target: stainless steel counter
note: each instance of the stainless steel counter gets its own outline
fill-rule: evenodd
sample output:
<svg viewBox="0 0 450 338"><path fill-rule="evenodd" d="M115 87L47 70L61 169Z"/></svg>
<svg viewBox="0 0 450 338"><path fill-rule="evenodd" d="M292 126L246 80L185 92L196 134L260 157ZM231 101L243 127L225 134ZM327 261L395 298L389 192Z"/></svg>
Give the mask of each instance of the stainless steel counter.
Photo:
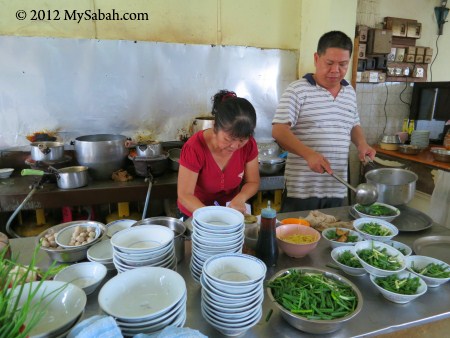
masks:
<svg viewBox="0 0 450 338"><path fill-rule="evenodd" d="M426 294L407 304L397 304L389 302L379 293L371 283L368 276L356 277L346 275L342 271L342 275L354 282L359 288L363 295L364 302L362 311L353 319L344 325L340 330L330 334L322 335L310 335L297 330L284 321L275 306L274 307L266 296L263 305L263 316L260 322L242 336L251 338L262 337L303 337L314 336L340 338L364 336L371 336L395 331L445 318L450 318L450 282L436 288L429 288ZM190 242L187 242L185 259L178 264L178 272L186 279L188 291L186 327L197 329L209 337L224 337L204 320L200 311L200 302L201 288L199 284L195 283L190 274L189 265L191 255L190 248ZM337 271L325 266L333 261L330 256L331 248L322 238L316 249L306 257L299 259L290 258L284 254L280 254L277 266L268 270L267 279L277 271L289 267L310 266ZM434 224L431 228L417 232L401 233L394 239L411 246L415 239L426 236L450 235L450 229ZM20 254L20 261L25 263L32 253L34 246L34 238L11 239L13 253ZM84 314L85 318L102 313L97 302L99 287L93 294L89 295L86 310ZM322 210L328 214L332 214L343 220L349 220L348 207L342 207ZM294 216L306 216L308 212L296 212L277 215L279 219ZM45 267L50 263L48 256L44 252L40 252L40 266ZM274 311L269 321L265 323L265 318L270 309ZM109 273L106 278L111 278L114 274Z"/></svg>

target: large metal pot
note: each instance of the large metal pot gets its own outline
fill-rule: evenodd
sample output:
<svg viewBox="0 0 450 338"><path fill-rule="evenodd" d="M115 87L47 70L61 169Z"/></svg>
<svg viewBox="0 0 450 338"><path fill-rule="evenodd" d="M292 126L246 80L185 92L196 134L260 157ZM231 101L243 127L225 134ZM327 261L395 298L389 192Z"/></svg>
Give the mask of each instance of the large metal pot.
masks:
<svg viewBox="0 0 450 338"><path fill-rule="evenodd" d="M36 161L53 162L61 160L64 156L64 143L58 142L43 141L41 142L35 142L31 143L31 156L32 160Z"/></svg>
<svg viewBox="0 0 450 338"><path fill-rule="evenodd" d="M146 157L156 156L161 154L162 150L162 144L159 142L151 142L153 143L143 144L139 144L136 146L136 150L137 156Z"/></svg>
<svg viewBox="0 0 450 338"><path fill-rule="evenodd" d="M161 225L170 228L174 233L174 239L175 251L177 262L179 262L184 259L185 251L185 235L186 227L183 222L176 218L164 216L157 217L153 217L144 219L139 221L131 226L148 225Z"/></svg>
<svg viewBox="0 0 450 338"><path fill-rule="evenodd" d="M393 168L382 168L369 171L365 175L367 182L376 186L378 193L378 201L384 203L391 205L400 205L408 203L414 197L416 184L418 177L414 172L405 169Z"/></svg>
<svg viewBox="0 0 450 338"><path fill-rule="evenodd" d="M103 180L110 179L113 172L123 168L128 154L128 150L125 145L126 137L122 135L102 134L80 136L74 141L76 159L80 165L88 167L90 173L94 179Z"/></svg>
<svg viewBox="0 0 450 338"><path fill-rule="evenodd" d="M214 124L214 117L212 116L208 116L206 117L196 117L193 122L191 134L195 134L196 132L210 128L213 128Z"/></svg>

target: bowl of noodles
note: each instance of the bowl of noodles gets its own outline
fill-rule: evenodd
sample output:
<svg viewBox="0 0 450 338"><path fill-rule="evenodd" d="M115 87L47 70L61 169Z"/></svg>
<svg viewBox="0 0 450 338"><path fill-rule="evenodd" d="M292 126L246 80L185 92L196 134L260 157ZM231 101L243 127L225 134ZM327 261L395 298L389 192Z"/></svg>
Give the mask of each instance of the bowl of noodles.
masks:
<svg viewBox="0 0 450 338"><path fill-rule="evenodd" d="M315 249L321 237L320 233L318 231L311 227L299 224L285 224L277 227L276 232L277 242L280 249L287 255L294 258L299 258L303 257Z"/></svg>

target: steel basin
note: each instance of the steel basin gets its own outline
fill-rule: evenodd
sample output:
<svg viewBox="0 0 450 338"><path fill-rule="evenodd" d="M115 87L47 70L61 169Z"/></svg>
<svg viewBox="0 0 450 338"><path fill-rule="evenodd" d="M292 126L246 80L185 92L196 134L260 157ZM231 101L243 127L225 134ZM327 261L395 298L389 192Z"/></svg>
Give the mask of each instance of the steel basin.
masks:
<svg viewBox="0 0 450 338"><path fill-rule="evenodd" d="M366 181L376 186L378 193L378 200L376 201L392 205L400 205L405 204L412 200L415 193L416 181L418 180L418 176L413 172L405 169L393 168L382 168L369 171L365 174Z"/></svg>
<svg viewBox="0 0 450 338"><path fill-rule="evenodd" d="M167 227L171 229L174 233L174 242L176 258L178 263L184 259L185 251L185 235L186 227L183 222L176 218L165 216L160 216L158 217L153 217L144 219L139 221L131 226L150 225L159 225Z"/></svg>

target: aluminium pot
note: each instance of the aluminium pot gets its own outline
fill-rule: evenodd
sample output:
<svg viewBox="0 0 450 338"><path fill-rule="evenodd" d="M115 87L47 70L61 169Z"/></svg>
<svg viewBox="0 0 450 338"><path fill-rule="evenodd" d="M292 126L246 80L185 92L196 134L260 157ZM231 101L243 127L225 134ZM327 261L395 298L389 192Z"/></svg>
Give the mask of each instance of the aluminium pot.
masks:
<svg viewBox="0 0 450 338"><path fill-rule="evenodd" d="M412 200L415 193L416 181L418 180L418 176L413 172L405 169L395 168L381 168L368 171L365 176L367 183L373 184L377 188L378 194L378 201L387 204L395 206L405 204Z"/></svg>
<svg viewBox="0 0 450 338"><path fill-rule="evenodd" d="M84 166L70 166L72 167L67 167L57 170L56 175L57 184L60 189L73 189L85 186L88 184L88 167Z"/></svg>
<svg viewBox="0 0 450 338"><path fill-rule="evenodd" d="M164 216L160 216L158 217L154 217L143 219L139 221L132 225L132 227L142 225L159 225L167 227L171 229L174 233L174 242L176 258L178 263L184 259L185 251L185 235L186 227L184 223L180 220L176 218Z"/></svg>
<svg viewBox="0 0 450 338"><path fill-rule="evenodd" d="M191 134L194 134L198 132L199 131L211 128L213 128L214 124L214 117L212 116L208 116L204 117L196 117L193 122L191 127L192 129Z"/></svg>
<svg viewBox="0 0 450 338"><path fill-rule="evenodd" d="M151 142L153 143L143 144L138 144L136 147L136 152L137 156L144 157L148 157L160 155L162 151L162 144L159 142Z"/></svg>
<svg viewBox="0 0 450 338"><path fill-rule="evenodd" d="M64 156L64 143L58 142L43 141L41 142L33 142L29 145L31 145L31 156L32 160L36 161L53 162L61 160Z"/></svg>
<svg viewBox="0 0 450 338"><path fill-rule="evenodd" d="M80 165L88 167L91 175L94 179L101 180L111 179L112 173L125 167L127 156L129 152L125 145L127 139L124 135L104 134L96 134L92 135L80 136L74 140L76 160Z"/></svg>

